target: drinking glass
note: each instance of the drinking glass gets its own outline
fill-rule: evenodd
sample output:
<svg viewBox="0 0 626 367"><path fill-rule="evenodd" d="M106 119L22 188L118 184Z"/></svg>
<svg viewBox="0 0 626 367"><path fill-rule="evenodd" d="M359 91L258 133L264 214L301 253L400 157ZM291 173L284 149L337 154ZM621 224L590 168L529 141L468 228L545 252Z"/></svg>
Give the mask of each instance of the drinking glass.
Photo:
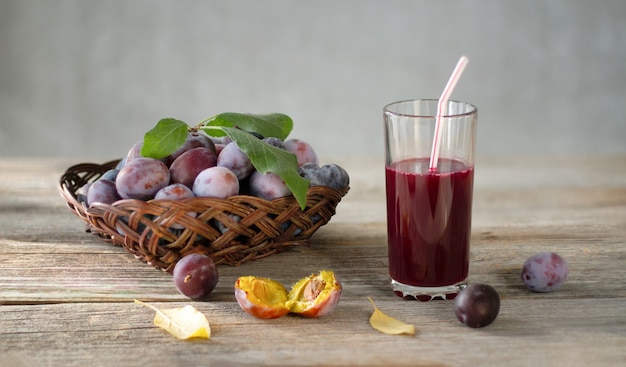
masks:
<svg viewBox="0 0 626 367"><path fill-rule="evenodd" d="M469 261L477 116L477 108L465 102L448 101L446 112L441 118L439 154L435 167L429 166L435 131L438 99L422 99L395 102L384 107L385 163L389 273L393 290L398 296L426 301L436 298L453 299L460 290L467 285Z"/></svg>

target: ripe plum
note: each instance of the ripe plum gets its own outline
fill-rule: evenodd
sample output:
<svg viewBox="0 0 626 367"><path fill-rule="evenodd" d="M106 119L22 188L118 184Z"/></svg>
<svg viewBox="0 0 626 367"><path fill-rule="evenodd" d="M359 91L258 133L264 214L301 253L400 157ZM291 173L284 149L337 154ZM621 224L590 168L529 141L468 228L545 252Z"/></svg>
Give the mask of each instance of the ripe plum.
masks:
<svg viewBox="0 0 626 367"><path fill-rule="evenodd" d="M125 164L126 164L138 157L142 157L141 155L141 151L143 144L143 140L133 144L133 145L128 152L125 158Z"/></svg>
<svg viewBox="0 0 626 367"><path fill-rule="evenodd" d="M219 155L223 149L228 143L232 141L228 136L220 137L216 137L210 136L211 141L214 143L216 156L220 156Z"/></svg>
<svg viewBox="0 0 626 367"><path fill-rule="evenodd" d="M314 163L305 163L298 168L298 171L301 177L309 180L311 186L327 186L327 177L320 167Z"/></svg>
<svg viewBox="0 0 626 367"><path fill-rule="evenodd" d="M76 192L76 198L79 203L83 203L87 204L87 197L89 189L93 182L88 182L79 188Z"/></svg>
<svg viewBox="0 0 626 367"><path fill-rule="evenodd" d="M261 140L268 144L283 150L285 149L285 145L283 141L281 139L274 137L268 137Z"/></svg>
<svg viewBox="0 0 626 367"><path fill-rule="evenodd" d="M211 150L215 153L216 150L214 142L207 136L198 132L189 132L185 141L179 148L168 156L166 160L166 164L170 165L180 156L191 149L203 147Z"/></svg>
<svg viewBox="0 0 626 367"><path fill-rule="evenodd" d="M174 183L163 188L156 193L154 199L182 200L195 197L191 189L185 185L180 183ZM169 229L183 229L184 227L182 224L174 223ZM197 217L197 213L193 211L190 211L185 214L193 218Z"/></svg>
<svg viewBox="0 0 626 367"><path fill-rule="evenodd" d="M207 168L215 166L217 162L217 158L214 151L209 148L200 147L189 150L178 156L172 163L170 167L171 181L173 183L181 183L191 188L197 175L202 171Z"/></svg>
<svg viewBox="0 0 626 367"><path fill-rule="evenodd" d="M254 171L250 177L249 187L251 195L259 197L268 200L272 200L277 198L291 195L291 192L282 178L273 173L268 173L264 174L258 171Z"/></svg>
<svg viewBox="0 0 626 367"><path fill-rule="evenodd" d="M116 179L118 174L119 174L119 169L111 169L107 171L98 179L104 179L109 180L115 182Z"/></svg>
<svg viewBox="0 0 626 367"><path fill-rule="evenodd" d="M113 181L105 179L100 179L92 183L88 189L87 196L87 204L90 205L96 202L106 204L110 204L121 199L116 189L116 185Z"/></svg>
<svg viewBox="0 0 626 367"><path fill-rule="evenodd" d="M216 225L219 230L222 234L226 233L229 229L228 225L221 222L222 221L215 220ZM239 216L235 214L229 213L228 216L233 222L238 223L242 218Z"/></svg>
<svg viewBox="0 0 626 367"><path fill-rule="evenodd" d="M168 168L162 161L154 159L142 157L137 157L127 163L120 171L115 182L117 190L120 196L125 199L132 199L147 200L153 198L156 193L162 188L168 185L170 180L170 174Z"/></svg>
<svg viewBox="0 0 626 367"><path fill-rule="evenodd" d="M127 161L127 156L124 156L117 164L115 168L115 169L119 169L118 170L124 167Z"/></svg>
<svg viewBox="0 0 626 367"><path fill-rule="evenodd" d="M236 175L239 180L241 180L249 176L254 170L254 168L247 154L243 152L235 142L230 142L222 149L217 159L217 166L228 168Z"/></svg>
<svg viewBox="0 0 626 367"><path fill-rule="evenodd" d="M284 142L285 148L288 151L292 153L296 156L298 167L306 163L313 163L318 164L318 159L317 155L311 145L299 139L291 139Z"/></svg>
<svg viewBox="0 0 626 367"><path fill-rule="evenodd" d="M492 323L496 318L499 312L500 304L500 300L499 295L495 289L491 286L486 284L476 283L468 286L461 291L455 299L454 307L456 316L459 321L467 326L474 328L479 328L484 327Z"/></svg>
<svg viewBox="0 0 626 367"><path fill-rule="evenodd" d="M349 176L347 172L343 168L336 164L327 164L321 167L321 173L325 176L327 186L336 189L340 189L345 187L349 185Z"/></svg>
<svg viewBox="0 0 626 367"><path fill-rule="evenodd" d="M198 197L205 197L226 198L238 194L239 188L239 182L236 175L232 171L225 167L215 166L206 169L199 173L194 182L192 192Z"/></svg>
<svg viewBox="0 0 626 367"><path fill-rule="evenodd" d="M164 187L155 194L154 199L159 199L180 200L195 197L191 189L185 185L180 183L175 183Z"/></svg>
<svg viewBox="0 0 626 367"><path fill-rule="evenodd" d="M173 280L178 291L182 294L193 299L202 299L207 297L215 288L219 280L219 275L214 262L209 256L203 254L195 253L185 256L176 263L173 272Z"/></svg>
<svg viewBox="0 0 626 367"><path fill-rule="evenodd" d="M521 279L528 288L536 292L550 292L556 290L564 283L568 276L569 272L569 268L568 264L562 257L555 253L551 252L543 252L532 255L524 262L521 274Z"/></svg>

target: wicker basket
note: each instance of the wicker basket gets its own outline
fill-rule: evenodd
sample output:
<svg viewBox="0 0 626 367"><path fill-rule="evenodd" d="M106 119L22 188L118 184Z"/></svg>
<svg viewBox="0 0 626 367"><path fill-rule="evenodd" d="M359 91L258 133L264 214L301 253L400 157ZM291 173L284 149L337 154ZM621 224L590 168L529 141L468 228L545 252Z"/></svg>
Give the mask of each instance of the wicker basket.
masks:
<svg viewBox="0 0 626 367"><path fill-rule="evenodd" d="M117 165L118 161L111 161L101 165L87 163L71 166L60 178L58 187L69 208L86 223L86 229L104 240L122 246L140 260L170 273L180 257L196 252L208 254L216 264L238 265L284 251L292 246L308 244L310 237L334 215L336 206L348 191L349 187L338 190L321 186L312 187L308 190L306 208L302 211L293 196L268 201L254 196L242 195L233 196L227 199L195 198L180 201L170 200L157 200L145 201L129 199L118 201L111 205L97 203L89 207L77 200L77 190L85 184L97 180L103 173ZM195 217L187 213L197 213Z"/></svg>

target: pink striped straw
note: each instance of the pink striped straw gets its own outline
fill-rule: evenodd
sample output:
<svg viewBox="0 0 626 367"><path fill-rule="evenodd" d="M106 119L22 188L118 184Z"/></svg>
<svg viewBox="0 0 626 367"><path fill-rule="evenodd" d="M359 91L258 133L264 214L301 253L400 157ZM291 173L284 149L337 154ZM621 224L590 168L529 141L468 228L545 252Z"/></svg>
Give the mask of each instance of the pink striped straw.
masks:
<svg viewBox="0 0 626 367"><path fill-rule="evenodd" d="M446 114L447 104L448 100L467 64L469 60L466 56L462 56L459 60L448 81L438 101L437 109L435 130L429 166L429 171L433 172L437 170L438 159L439 157L439 147L441 143L442 127L441 119Z"/></svg>

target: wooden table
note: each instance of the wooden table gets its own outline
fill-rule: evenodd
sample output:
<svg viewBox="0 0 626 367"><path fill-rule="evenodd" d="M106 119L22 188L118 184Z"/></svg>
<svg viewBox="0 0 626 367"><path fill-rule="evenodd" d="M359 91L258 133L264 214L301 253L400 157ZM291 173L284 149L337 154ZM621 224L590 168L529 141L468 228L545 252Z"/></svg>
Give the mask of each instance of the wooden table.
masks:
<svg viewBox="0 0 626 367"><path fill-rule="evenodd" d="M201 366L311 365L528 366L626 366L626 156L603 157L539 157L497 158L478 157L476 174L470 281L492 284L501 295L501 312L494 323L482 329L465 328L454 318L452 301L417 302L401 300L388 289L385 216L382 160L362 158L334 159L351 173L351 190L340 204L333 220L314 235L311 245L236 267L220 267L220 282L208 302L194 302L177 293L170 276L136 260L121 248L112 246L83 231L83 224L67 209L55 185L65 168L80 161L43 159L0 159L0 366ZM333 269L344 284L343 298L333 315L313 320L290 315L276 320L258 320L244 313L234 300L233 285L239 275L267 276L287 284L320 269ZM135 298L165 309L191 304L210 319L213 334L210 340L180 341L152 325L153 311L133 303ZM520 268L527 256L540 251L557 251L570 263L571 271L567 283L555 293L540 294L527 291L520 280ZM416 336L391 336L374 331L367 322L373 310L366 297L370 296L385 313L417 326Z"/></svg>

